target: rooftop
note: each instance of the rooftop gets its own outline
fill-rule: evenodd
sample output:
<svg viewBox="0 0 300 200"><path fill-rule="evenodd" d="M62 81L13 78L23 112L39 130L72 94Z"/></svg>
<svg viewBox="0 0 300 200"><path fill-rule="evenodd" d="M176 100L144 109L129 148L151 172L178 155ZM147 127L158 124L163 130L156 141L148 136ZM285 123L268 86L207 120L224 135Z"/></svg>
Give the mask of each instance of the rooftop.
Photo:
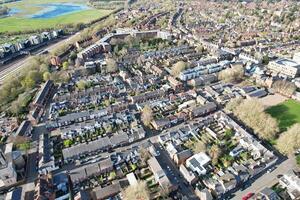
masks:
<svg viewBox="0 0 300 200"><path fill-rule="evenodd" d="M300 67L300 65L296 62L292 60L284 58L283 59L279 59L274 62L278 63L276 64L283 65L291 67Z"/></svg>

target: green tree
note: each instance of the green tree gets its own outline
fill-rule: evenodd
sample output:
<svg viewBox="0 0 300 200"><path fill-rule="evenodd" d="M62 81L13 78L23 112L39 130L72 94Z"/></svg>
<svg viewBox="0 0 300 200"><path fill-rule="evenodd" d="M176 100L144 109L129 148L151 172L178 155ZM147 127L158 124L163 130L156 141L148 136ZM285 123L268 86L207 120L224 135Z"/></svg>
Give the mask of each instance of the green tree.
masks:
<svg viewBox="0 0 300 200"><path fill-rule="evenodd" d="M77 84L76 84L78 89L81 90L82 90L86 89L87 85L87 82L83 80L79 80L81 81L77 82Z"/></svg>
<svg viewBox="0 0 300 200"><path fill-rule="evenodd" d="M75 61L75 60L77 57L77 55L75 51L72 51L70 54L69 58L74 61Z"/></svg>
<svg viewBox="0 0 300 200"><path fill-rule="evenodd" d="M21 81L22 86L29 89L33 88L35 86L35 82L31 77L27 76L26 78L25 76L25 79Z"/></svg>
<svg viewBox="0 0 300 200"><path fill-rule="evenodd" d="M63 70L68 70L69 66L69 62L65 61L64 63L63 61Z"/></svg>
<svg viewBox="0 0 300 200"><path fill-rule="evenodd" d="M265 55L262 57L262 63L266 65L269 63L269 56Z"/></svg>
<svg viewBox="0 0 300 200"><path fill-rule="evenodd" d="M64 147L70 147L73 143L73 141L69 139L63 141Z"/></svg>
<svg viewBox="0 0 300 200"><path fill-rule="evenodd" d="M296 158L296 162L299 167L300 165L300 155L297 155Z"/></svg>
<svg viewBox="0 0 300 200"><path fill-rule="evenodd" d="M50 72L44 72L43 75L43 80L45 81L50 80L51 75Z"/></svg>

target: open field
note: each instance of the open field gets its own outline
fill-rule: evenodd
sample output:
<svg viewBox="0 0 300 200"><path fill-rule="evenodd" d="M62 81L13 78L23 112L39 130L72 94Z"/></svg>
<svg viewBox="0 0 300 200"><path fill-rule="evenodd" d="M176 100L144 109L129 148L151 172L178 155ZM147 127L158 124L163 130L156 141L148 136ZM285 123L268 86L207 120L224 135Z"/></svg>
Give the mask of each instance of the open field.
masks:
<svg viewBox="0 0 300 200"><path fill-rule="evenodd" d="M35 14L42 10L41 7L37 6L38 4L57 3L64 3L84 5L85 1L81 0L74 0L70 1L66 0L23 0L23 1L6 4L9 7L20 11L12 16L0 19L0 32L10 32L27 31L43 29L51 28L60 27L60 25L68 24L87 23L93 20L97 19L110 13L112 10L99 10L91 8L90 9L78 11L71 13L51 18L30 18L30 14L31 15Z"/></svg>
<svg viewBox="0 0 300 200"><path fill-rule="evenodd" d="M300 123L300 102L294 101L296 100L288 100L283 103L273 106L267 109L266 112L270 114L270 115L278 120L280 131L284 131L289 127L296 123Z"/></svg>
<svg viewBox="0 0 300 200"><path fill-rule="evenodd" d="M2 19L0 19L0 32L13 32L31 30L36 30L46 28L50 28L59 27L60 24L80 23L86 23L106 15L110 13L110 11L104 10L85 10L87 11L82 11L70 14L64 15L59 17L48 19L34 19L10 17Z"/></svg>

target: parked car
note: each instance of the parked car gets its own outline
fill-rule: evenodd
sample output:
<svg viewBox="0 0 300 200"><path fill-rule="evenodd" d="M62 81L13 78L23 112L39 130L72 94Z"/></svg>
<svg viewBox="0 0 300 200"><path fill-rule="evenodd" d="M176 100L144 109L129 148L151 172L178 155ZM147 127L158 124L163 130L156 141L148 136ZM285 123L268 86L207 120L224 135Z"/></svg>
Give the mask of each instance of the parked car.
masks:
<svg viewBox="0 0 300 200"><path fill-rule="evenodd" d="M253 195L254 197L254 193L250 192L248 194L242 197L242 200L247 200L251 198Z"/></svg>
<svg viewBox="0 0 300 200"><path fill-rule="evenodd" d="M280 174L279 174L278 173L277 178L280 178L284 175Z"/></svg>
<svg viewBox="0 0 300 200"><path fill-rule="evenodd" d="M276 169L276 167L274 166L270 168L267 170L267 173L271 173L272 171Z"/></svg>

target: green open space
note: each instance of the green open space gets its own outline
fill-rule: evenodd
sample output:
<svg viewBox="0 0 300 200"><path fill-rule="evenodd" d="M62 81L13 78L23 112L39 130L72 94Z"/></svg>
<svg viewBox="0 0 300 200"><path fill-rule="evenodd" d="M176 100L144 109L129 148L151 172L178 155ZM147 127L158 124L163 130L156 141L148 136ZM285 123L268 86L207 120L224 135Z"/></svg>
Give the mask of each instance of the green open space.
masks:
<svg viewBox="0 0 300 200"><path fill-rule="evenodd" d="M44 19L35 19L27 17L38 12L42 9L37 4L58 3L84 4L87 3L83 0L24 0L22 1L4 4L10 8L14 8L20 10L20 12L14 15L0 19L0 32L10 32L31 31L47 29L56 28L63 28L64 25L72 24L73 25L80 23L87 23L94 20L102 17L112 12L112 10L96 9L91 8L86 10L79 11L68 14L63 15L52 18Z"/></svg>
<svg viewBox="0 0 300 200"><path fill-rule="evenodd" d="M81 11L74 13L61 16L55 18L47 19L35 19L25 18L7 17L9 18L0 19L0 32L12 32L23 31L36 30L48 28L53 28L57 27L58 28L62 25L67 24L86 23L106 15L110 13L110 11L106 10L88 10L84 11Z"/></svg>
<svg viewBox="0 0 300 200"><path fill-rule="evenodd" d="M280 131L284 131L286 130L294 124L296 123L300 123L300 102L293 100L290 99L282 103L275 106L273 106L267 109L266 112L270 114L270 115L278 120L279 126Z"/></svg>

